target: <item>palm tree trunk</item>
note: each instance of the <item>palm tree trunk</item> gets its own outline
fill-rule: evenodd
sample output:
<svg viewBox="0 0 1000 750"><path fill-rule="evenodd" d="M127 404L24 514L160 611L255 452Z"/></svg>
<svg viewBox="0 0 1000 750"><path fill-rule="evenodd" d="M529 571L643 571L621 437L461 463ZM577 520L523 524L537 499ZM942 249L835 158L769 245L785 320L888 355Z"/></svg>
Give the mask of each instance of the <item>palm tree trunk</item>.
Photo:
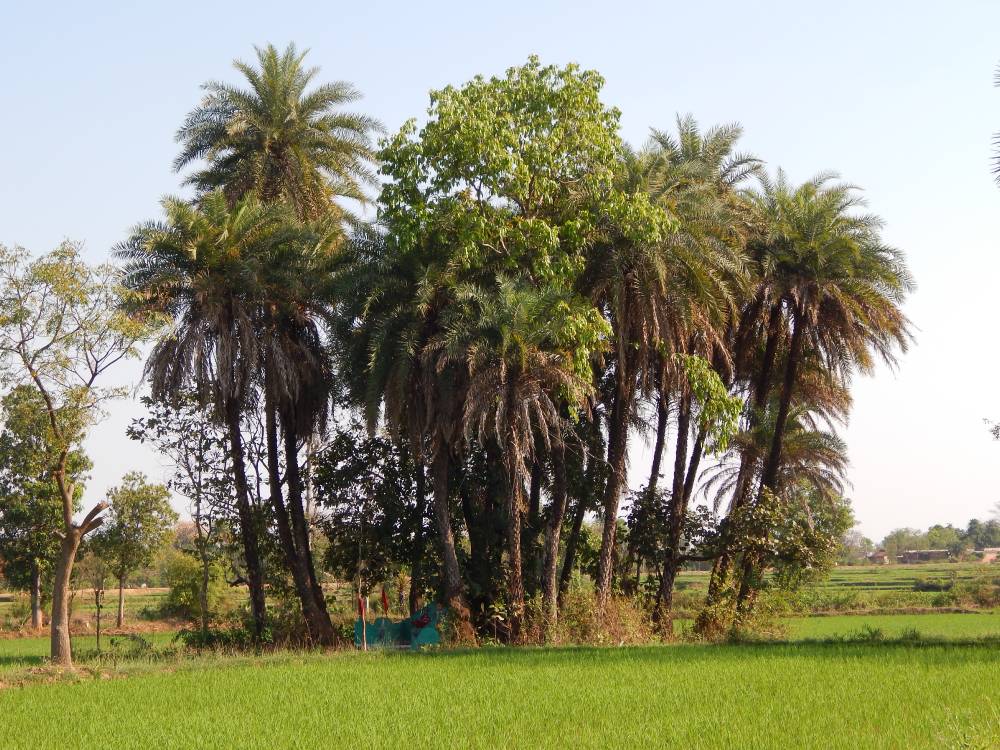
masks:
<svg viewBox="0 0 1000 750"><path fill-rule="evenodd" d="M680 561L680 547L686 510L684 494L691 412L691 397L686 394L678 400L678 418L673 479L670 499L667 512L667 535L665 546L664 558L654 610L654 620L659 623L661 630L668 635L672 634L672 621L671 616L673 588Z"/></svg>
<svg viewBox="0 0 1000 750"><path fill-rule="evenodd" d="M270 500L278 533L278 540L297 594L299 598L303 616L310 639L315 642L319 637L316 607L300 557L297 551L287 509L283 497L278 438L276 408L273 396L273 384L268 373L265 385L265 434Z"/></svg>
<svg viewBox="0 0 1000 750"><path fill-rule="evenodd" d="M801 354L805 327L800 303L793 310L793 331L788 353L774 430L768 456L764 466L757 503L767 502L766 492L774 492L777 488L778 475L780 470L784 436L787 425L795 384L798 365ZM748 551L744 559L741 583L736 603L738 617L743 618L750 614L755 603L758 586L758 579L762 562L759 555L753 551Z"/></svg>
<svg viewBox="0 0 1000 750"><path fill-rule="evenodd" d="M475 643L475 633L471 623L471 614L467 605L450 517L448 480L449 476L449 457L446 446L440 445L435 450L432 463L435 520L441 545L443 565L444 603L453 614L456 631L456 639L462 643Z"/></svg>
<svg viewBox="0 0 1000 750"><path fill-rule="evenodd" d="M415 487L417 506L416 512L417 522L411 560L411 576L408 600L409 611L411 616L417 611L418 598L423 588L423 557L425 553L424 526L426 511L426 495L424 465L421 457L417 455L414 460L415 476Z"/></svg>
<svg viewBox="0 0 1000 750"><path fill-rule="evenodd" d="M300 566L304 569L306 588L311 594L311 605L314 609L317 642L321 645L330 647L336 643L336 635L326 608L325 596L316 574L309 542L309 531L303 504L303 486L298 459L298 443L294 415L283 422L285 443L285 463L288 491L288 502L292 524L292 530Z"/></svg>
<svg viewBox="0 0 1000 750"><path fill-rule="evenodd" d="M649 478L645 491L648 501L645 506L641 506L637 520L636 528L644 528L649 522L648 509L652 507L652 500L656 493L663 457L669 420L669 398L661 389L657 396L657 423ZM630 543L629 560L635 567L634 590L638 592L641 580L643 561L634 544Z"/></svg>
<svg viewBox="0 0 1000 750"><path fill-rule="evenodd" d="M656 435L653 450L649 479L647 487L650 494L655 493L660 475L660 471L664 452L667 429L669 421L669 397L661 391L657 398L657 418Z"/></svg>
<svg viewBox="0 0 1000 750"><path fill-rule="evenodd" d="M781 396L769 453L762 472L761 493L764 487L772 491L776 489L778 473L780 467L783 442L794 389L798 363L800 358L805 326L802 319L801 309L797 306L792 316L794 327L787 357Z"/></svg>
<svg viewBox="0 0 1000 750"><path fill-rule="evenodd" d="M550 638L558 617L557 588L557 573L560 536L567 504L567 483L565 459L565 447L560 436L552 445L551 456L553 474L552 503L545 542L542 582L543 615L546 641Z"/></svg>
<svg viewBox="0 0 1000 750"><path fill-rule="evenodd" d="M615 547L618 513L621 493L626 481L628 424L631 416L632 386L625 362L619 359L616 371L616 386L609 428L608 455L609 472L603 502L604 513L602 539L598 563L597 606L599 613L603 611L612 587L615 563Z"/></svg>
<svg viewBox="0 0 1000 750"><path fill-rule="evenodd" d="M254 634L258 638L263 635L266 625L266 605L263 573L255 515L251 506L245 463L240 421L240 406L234 398L228 398L225 404L227 427L229 435L230 455L234 476L238 515L246 567Z"/></svg>
<svg viewBox="0 0 1000 750"><path fill-rule="evenodd" d="M523 487L520 479L508 473L507 536L509 570L507 584L510 605L509 620L511 641L519 642L525 609L525 596L522 565L522 523Z"/></svg>
<svg viewBox="0 0 1000 750"><path fill-rule="evenodd" d="M525 590L528 597L534 596L538 589L541 575L540 567L544 564L542 560L544 553L540 539L542 533L541 514L541 489L544 466L541 457L542 446L540 441L536 441L535 455L531 467L528 497L528 506L525 521L524 568L527 572L525 579Z"/></svg>
<svg viewBox="0 0 1000 750"><path fill-rule="evenodd" d="M727 520L723 520L721 551L713 565L704 612L699 617L695 628L704 635L719 630L723 624L717 621L716 611L729 590L734 555L738 552L731 548L730 531ZM771 379L781 334L781 303L776 303L770 308L764 354L752 394L752 406L748 418L750 429L757 425L771 389ZM753 470L756 461L745 451L741 457L741 463L728 515L743 508L751 495Z"/></svg>
<svg viewBox="0 0 1000 750"><path fill-rule="evenodd" d="M581 496L577 501L574 511L572 528L566 542L566 549L559 579L559 596L560 600L568 587L575 564L575 560L587 507L586 499Z"/></svg>
<svg viewBox="0 0 1000 750"><path fill-rule="evenodd" d="M592 506L598 481L598 464L602 460L601 431L598 417L594 411L590 421L590 432L588 442L588 463L584 475L584 485L576 504L571 531L566 544L566 550L559 581L559 597L560 603L570 581L575 564L575 559L583 524L588 507Z"/></svg>
<svg viewBox="0 0 1000 750"><path fill-rule="evenodd" d="M32 630L37 631L43 627L43 616L41 604L41 574L39 565L37 560L33 559L31 565L31 589L30 593L31 619L31 626Z"/></svg>

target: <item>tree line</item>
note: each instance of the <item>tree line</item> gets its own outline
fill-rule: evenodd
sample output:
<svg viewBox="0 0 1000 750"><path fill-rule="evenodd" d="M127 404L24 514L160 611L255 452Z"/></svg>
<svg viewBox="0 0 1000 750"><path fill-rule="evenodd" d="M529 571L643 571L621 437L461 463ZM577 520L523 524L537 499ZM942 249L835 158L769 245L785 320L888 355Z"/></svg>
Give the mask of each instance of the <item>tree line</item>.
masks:
<svg viewBox="0 0 1000 750"><path fill-rule="evenodd" d="M80 539L101 519L99 505L77 524L70 466L75 445L109 393L96 388L97 375L144 340L149 414L133 424L132 437L150 441L174 460L176 489L190 499L207 557L217 519L237 542L253 631L262 638L269 628L268 595L281 585L294 597L309 642L326 646L336 640L322 583L323 566L351 576L361 590L401 566L409 572L411 607L426 593L446 604L456 640L475 642L498 603L505 613L502 637L512 642L549 637L559 618L559 603L574 569L587 572L598 618L619 595L639 596L655 624L669 635L676 573L695 561L711 566L711 585L697 629L711 637L751 617L768 569L801 576L831 563L852 520L846 490L847 447L836 432L850 414L850 380L907 349L911 329L901 307L913 285L902 253L884 242L880 217L866 211L859 189L826 172L799 184L740 149L738 124L702 128L688 115L634 149L619 135L619 111L601 101L602 76L574 65L545 66L535 57L501 75L432 91L426 115L388 135L374 118L348 110L361 95L345 82L320 83L300 51L267 46L252 63L236 62L240 85L212 82L176 134L180 150L174 165L195 197L163 199L161 217L137 225L117 248L107 304L70 288L94 277L69 246L33 261L22 250L4 251L4 302L0 346L20 382L41 394L58 451L45 470L60 492L63 535L54 591L64 582ZM649 437L653 457L644 486L630 489L626 478L638 441ZM23 333L36 319L45 332L79 306L93 312L61 339ZM588 518L601 529L592 560L579 559ZM82 387L64 377L71 361L85 365ZM323 561L316 561L316 529L330 537ZM65 344L76 358L51 353ZM51 376L38 369L51 356Z"/></svg>

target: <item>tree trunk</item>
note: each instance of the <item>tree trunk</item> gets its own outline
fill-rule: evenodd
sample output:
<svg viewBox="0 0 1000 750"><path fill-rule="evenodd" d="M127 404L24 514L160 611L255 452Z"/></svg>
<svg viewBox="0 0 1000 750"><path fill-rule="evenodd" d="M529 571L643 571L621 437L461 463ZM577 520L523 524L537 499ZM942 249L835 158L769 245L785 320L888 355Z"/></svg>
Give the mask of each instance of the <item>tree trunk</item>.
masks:
<svg viewBox="0 0 1000 750"><path fill-rule="evenodd" d="M793 312L793 331L788 353L774 430L768 456L764 466L757 503L766 502L765 491L776 492L783 448L783 440L786 428L794 390L798 363L801 352L805 325L802 319L801 306L797 306ZM759 576L763 562L758 554L750 550L744 557L740 587L736 601L737 615L740 619L747 617L751 612L755 603Z"/></svg>
<svg viewBox="0 0 1000 750"><path fill-rule="evenodd" d="M124 623L125 601L125 576L123 575L118 577L118 601L116 617L116 628L122 628Z"/></svg>
<svg viewBox="0 0 1000 750"><path fill-rule="evenodd" d="M509 622L511 642L519 642L525 609L525 595L522 565L522 534L523 488L520 479L508 472L507 524L508 568L507 591L510 602Z"/></svg>
<svg viewBox="0 0 1000 750"><path fill-rule="evenodd" d="M531 469L529 487L527 512L524 524L525 533L523 565L526 572L525 579L525 590L528 597L535 596L540 586L541 570L544 552L540 540L542 534L541 509L541 489L544 466L541 458L543 447L540 441L536 441L535 454Z"/></svg>
<svg viewBox="0 0 1000 750"><path fill-rule="evenodd" d="M315 638L320 645L331 646L335 644L336 635L326 608L325 596L315 570L309 543L309 531L303 504L303 489L298 459L298 442L293 418L288 418L284 423L286 470L288 489L288 502L292 523L292 532L294 537L299 563L306 577L307 593L311 593L311 606L316 629Z"/></svg>
<svg viewBox="0 0 1000 750"><path fill-rule="evenodd" d="M566 545L565 555L559 581L559 597L560 603L570 581L575 564L575 558L585 516L595 497L598 480L598 466L602 458L601 433L598 415L593 411L590 423L590 432L588 442L588 456L584 484L575 508L572 527Z"/></svg>
<svg viewBox="0 0 1000 750"><path fill-rule="evenodd" d="M719 629L721 623L715 622L714 610L718 607L729 588L735 550L731 549L730 531L727 517L722 524L721 553L713 565L706 602L705 612L699 616L696 628L704 634ZM750 430L757 425L771 389L771 377L781 336L781 304L776 302L770 309L764 353L760 370L754 384L752 396L752 407L748 419ZM741 509L750 498L755 460L745 453L741 457L741 463L728 516Z"/></svg>
<svg viewBox="0 0 1000 750"><path fill-rule="evenodd" d="M661 391L657 397L657 423L649 478L645 491L647 501L646 505L640 505L639 513L634 526L639 529L646 527L650 520L648 514L652 507L659 480L669 420L669 398ZM635 572L634 588L637 593L640 587L643 559L635 545L630 543L629 557L630 565L634 564Z"/></svg>
<svg viewBox="0 0 1000 750"><path fill-rule="evenodd" d="M69 623L69 605L72 570L82 536L79 529L74 527L64 530L54 574L50 628L51 637L50 648L50 656L53 663L61 666L72 667L72 652Z"/></svg>
<svg viewBox="0 0 1000 750"><path fill-rule="evenodd" d="M320 643L321 631L318 611L302 558L296 546L282 489L276 408L273 395L273 383L265 382L265 432L270 500L278 533L279 543L299 600L309 637L313 643Z"/></svg>
<svg viewBox="0 0 1000 750"><path fill-rule="evenodd" d="M576 504L573 517L573 524L567 539L564 558L559 580L559 595L560 599L567 589L570 581L575 564L575 559L586 511L587 502L585 498L581 497Z"/></svg>
<svg viewBox="0 0 1000 750"><path fill-rule="evenodd" d="M669 420L669 399L662 391L657 398L657 419L656 434L653 451L649 480L647 486L649 493L652 494L656 491L660 474Z"/></svg>
<svg viewBox="0 0 1000 750"><path fill-rule="evenodd" d="M471 623L471 614L467 605L450 517L448 481L449 469L449 458L446 446L440 445L435 449L432 465L435 521L442 549L443 566L444 602L451 612L455 623L457 640L462 643L475 643L475 633Z"/></svg>
<svg viewBox="0 0 1000 750"><path fill-rule="evenodd" d="M670 499L667 512L667 536L665 543L664 560L654 610L654 620L658 622L662 631L672 636L672 595L677 572L680 562L680 546L682 539L686 507L684 492L687 463L687 449L690 430L691 406L691 397L685 393L678 401L678 418L673 479Z"/></svg>
<svg viewBox="0 0 1000 750"><path fill-rule="evenodd" d="M609 471L603 502L604 513L602 539L598 564L597 597L597 610L602 613L612 587L615 563L615 547L618 513L621 493L626 481L628 423L631 416L632 384L623 361L619 359L616 370L616 388L609 427L608 456Z"/></svg>
<svg viewBox="0 0 1000 750"><path fill-rule="evenodd" d="M230 446L230 455L234 476L238 515L246 567L254 635L259 638L263 636L266 625L266 603L264 587L264 581L255 514L250 502L249 488L244 460L244 453L240 421L240 408L235 399L229 398L226 403L226 415Z"/></svg>
<svg viewBox="0 0 1000 750"><path fill-rule="evenodd" d="M557 621L558 613L557 567L561 532L567 504L567 484L565 458L565 447L560 436L552 443L551 456L553 475L552 502L545 543L542 583L543 615L546 641L550 638Z"/></svg>
<svg viewBox="0 0 1000 750"><path fill-rule="evenodd" d="M408 603L411 617L418 609L418 599L423 588L423 558L425 553L424 526L426 511L426 495L424 465L421 456L416 456L414 461L415 475L415 488L417 504L417 523L411 560L411 576Z"/></svg>
<svg viewBox="0 0 1000 750"><path fill-rule="evenodd" d="M210 579L210 561L207 554L202 553L201 558L202 565L201 582L199 593L201 630L203 639L207 639L209 628L209 599L208 594Z"/></svg>
<svg viewBox="0 0 1000 750"><path fill-rule="evenodd" d="M776 420L769 453L762 475L761 494L765 487L770 490L775 490L780 466L783 440L794 389L798 363L801 351L805 326L802 320L800 309L796 308L793 317L794 327L787 357L785 372Z"/></svg>
<svg viewBox="0 0 1000 750"><path fill-rule="evenodd" d="M37 631L43 627L43 616L41 604L41 572L37 560L33 560L31 572L31 590L30 594L31 616L31 626L32 630Z"/></svg>

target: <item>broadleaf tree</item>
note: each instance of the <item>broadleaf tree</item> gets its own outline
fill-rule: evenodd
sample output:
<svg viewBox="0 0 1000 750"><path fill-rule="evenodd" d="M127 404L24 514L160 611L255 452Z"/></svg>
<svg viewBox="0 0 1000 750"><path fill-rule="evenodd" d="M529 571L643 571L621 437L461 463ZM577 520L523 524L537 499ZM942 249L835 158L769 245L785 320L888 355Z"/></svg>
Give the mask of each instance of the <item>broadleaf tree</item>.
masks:
<svg viewBox="0 0 1000 750"><path fill-rule="evenodd" d="M73 664L69 628L69 600L72 571L79 546L86 535L98 527L107 504L99 501L79 522L75 520L77 486L70 465L70 456L79 448L90 427L101 419L106 403L125 394L124 388L106 385L108 373L115 365L138 354L137 345L148 333L146 321L130 319L120 312L117 270L109 265L90 265L83 260L79 246L66 241L53 251L33 259L25 249L0 246L0 374L10 386L28 385L36 389L44 404L55 451L49 473L61 500L61 527L57 532L60 541L53 579L50 656L55 663L67 666Z"/></svg>
<svg viewBox="0 0 1000 750"><path fill-rule="evenodd" d="M156 553L169 540L171 529L179 517L170 504L171 493L165 485L150 483L142 472L128 472L123 476L121 484L108 491L109 506L105 524L92 540L93 549L108 565L118 584L118 597L116 627L122 627L124 620L125 588L129 575L151 563Z"/></svg>

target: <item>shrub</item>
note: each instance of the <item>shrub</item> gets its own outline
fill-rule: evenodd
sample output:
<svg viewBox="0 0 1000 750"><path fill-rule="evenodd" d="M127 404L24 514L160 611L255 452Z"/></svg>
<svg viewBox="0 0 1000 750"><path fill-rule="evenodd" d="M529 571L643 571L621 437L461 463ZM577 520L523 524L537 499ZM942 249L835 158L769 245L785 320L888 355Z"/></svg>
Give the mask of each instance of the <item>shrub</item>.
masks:
<svg viewBox="0 0 1000 750"><path fill-rule="evenodd" d="M158 615L177 617L189 620L199 619L201 615L200 595L202 576L202 567L200 561L190 555L175 550L163 560L163 575L169 591ZM224 571L221 564L217 562L211 565L208 592L208 610L211 619L218 619L232 614L236 598L232 589L225 580Z"/></svg>

